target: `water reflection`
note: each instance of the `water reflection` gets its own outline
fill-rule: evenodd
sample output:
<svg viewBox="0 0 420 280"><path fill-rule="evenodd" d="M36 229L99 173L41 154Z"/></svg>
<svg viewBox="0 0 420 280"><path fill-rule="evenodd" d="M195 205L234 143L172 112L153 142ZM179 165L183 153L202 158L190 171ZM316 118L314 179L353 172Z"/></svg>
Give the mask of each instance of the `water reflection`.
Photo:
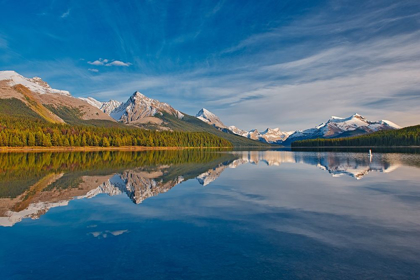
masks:
<svg viewBox="0 0 420 280"><path fill-rule="evenodd" d="M347 175L356 179L360 179L372 171L381 172L391 172L403 164L402 161L406 161L410 156L398 154L376 154L371 156L367 153L350 153L328 152L289 152L267 151L263 152L255 151L250 152L239 152L240 159L237 160L231 165L236 166L247 163L257 164L261 162L269 166L279 166L283 163L302 163L319 167L320 169L328 171L333 177Z"/></svg>
<svg viewBox="0 0 420 280"><path fill-rule="evenodd" d="M206 186L213 182L228 168L236 168L245 164L276 166L284 164L304 164L317 167L328 172L334 177L346 175L359 180L371 172L391 172L403 165L420 166L418 159L410 155L396 154L375 154L371 159L367 153L295 152L263 151L231 152L190 150L186 151L115 152L81 153L56 153L0 154L0 162L2 169L0 173L0 226L12 226L25 218L37 219L52 208L68 205L69 201L75 199L93 198L99 194L107 194L111 196L125 194L133 203L138 204L151 197L167 192L175 186L187 180L196 179L201 185ZM112 233L99 232L96 237L105 237Z"/></svg>

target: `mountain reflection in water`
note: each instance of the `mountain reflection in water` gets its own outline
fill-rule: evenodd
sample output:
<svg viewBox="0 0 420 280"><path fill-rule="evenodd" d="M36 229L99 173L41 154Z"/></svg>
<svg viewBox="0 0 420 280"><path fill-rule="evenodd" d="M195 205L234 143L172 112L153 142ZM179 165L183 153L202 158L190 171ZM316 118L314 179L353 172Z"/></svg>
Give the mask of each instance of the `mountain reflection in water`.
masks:
<svg viewBox="0 0 420 280"><path fill-rule="evenodd" d="M51 208L67 205L70 200L96 197L99 194L117 195L125 194L137 205L146 199L168 191L185 180L196 179L201 185L206 186L217 179L226 168L236 168L244 164L264 164L270 166L279 166L284 163L301 163L315 166L330 173L334 177L345 175L360 179L372 171L383 172L390 172L402 165L420 165L408 155L398 154L376 154L372 157L363 153L295 152L271 151L251 151L241 152L190 150L180 150L176 151L118 152L64 153L22 153L0 154L0 226L11 226L25 218L37 219Z"/></svg>

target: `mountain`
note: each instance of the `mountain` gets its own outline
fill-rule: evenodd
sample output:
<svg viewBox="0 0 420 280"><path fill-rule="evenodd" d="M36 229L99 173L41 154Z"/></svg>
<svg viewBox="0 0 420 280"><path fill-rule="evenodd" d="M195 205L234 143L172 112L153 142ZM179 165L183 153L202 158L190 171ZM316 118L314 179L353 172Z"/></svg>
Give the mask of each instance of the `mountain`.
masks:
<svg viewBox="0 0 420 280"><path fill-rule="evenodd" d="M72 125L84 125L106 127L121 127L134 126L151 130L168 130L194 132L207 132L223 138L238 146L261 146L260 142L247 140L232 134L225 134L214 127L204 123L196 118L182 113L166 103L147 97L137 91L129 97L127 101L123 103L113 100L102 102L90 97L86 98L75 98L67 91L54 89L40 78L26 78L13 71L0 71L0 118L8 118L30 120L41 120L50 123L60 123Z"/></svg>
<svg viewBox="0 0 420 280"><path fill-rule="evenodd" d="M249 139L271 144L276 144L281 143L291 134L287 132L283 132L278 128L273 129L267 128L264 132L260 133L255 129L247 131L240 129L235 126L228 126L230 127L225 126L218 116L203 107L196 115L196 118L204 122L213 126L221 131L241 136Z"/></svg>
<svg viewBox="0 0 420 280"><path fill-rule="evenodd" d="M267 128L266 130L261 133L260 132L260 137L261 137L268 143L278 143L287 139L293 132L282 132L279 128L275 128L273 129Z"/></svg>
<svg viewBox="0 0 420 280"><path fill-rule="evenodd" d="M262 146L266 144L274 144L289 145L295 141L320 138L327 139L362 135L384 130L390 130L399 129L399 126L387 120L371 121L358 114L353 115L347 118L333 117L326 122L312 128L304 130L285 132L277 128L268 128L261 133L256 129L246 131L233 126L227 127L218 116L204 108L199 111L195 117L183 113L166 103L150 98L137 91L132 94L125 103L114 100L102 102L91 97L85 98L75 98L68 91L53 89L39 77L26 78L13 71L0 71L0 115L12 117L17 117L41 119L53 123L81 124L85 125L123 127L127 125L153 130L166 130L200 132L208 132L228 140L236 146Z"/></svg>
<svg viewBox="0 0 420 280"><path fill-rule="evenodd" d="M13 71L0 71L0 114L5 116L41 119L53 123L67 123L72 124L79 123L90 124L99 123L103 124L112 123L116 123L112 118L95 107L77 98L74 98L68 91L53 89L44 81L40 78L36 77L32 78L26 78L19 74Z"/></svg>
<svg viewBox="0 0 420 280"><path fill-rule="evenodd" d="M227 128L217 116L206 109L204 108L202 108L196 115L197 118L207 123L216 127L217 128Z"/></svg>
<svg viewBox="0 0 420 280"><path fill-rule="evenodd" d="M262 132L259 132L256 128L249 131L240 129L235 126L226 127L220 119L219 117L205 109L203 109L195 116L199 119L218 128L223 131L231 133L250 139L272 144L290 145L292 142L301 140L321 138L334 138L347 137L368 134L378 131L399 129L402 128L390 121L385 120L375 121L371 121L358 114L355 114L347 118L331 117L327 122L310 129L294 131L284 132L277 128L272 129L268 128Z"/></svg>
<svg viewBox="0 0 420 280"><path fill-rule="evenodd" d="M396 130L382 130L368 134L365 134L353 137L345 138L309 139L293 142L291 147L339 147L352 146L367 147L365 146L374 147L393 147L420 146L420 125L407 127Z"/></svg>
<svg viewBox="0 0 420 280"><path fill-rule="evenodd" d="M332 117L325 123L323 123L313 128L297 131L290 135L282 144L289 144L295 141L320 138L339 138L362 135L384 130L391 130L400 129L401 127L392 122L386 120L374 121L370 121L357 113L347 118Z"/></svg>
<svg viewBox="0 0 420 280"><path fill-rule="evenodd" d="M262 132L260 132L256 129L253 129L248 132L237 128L235 126L231 126L230 125L229 130L238 135L251 139L256 140L267 143L274 144L280 144L288 138L293 132L284 132L282 131L278 128L273 128L275 129L268 128Z"/></svg>
<svg viewBox="0 0 420 280"><path fill-rule="evenodd" d="M185 116L179 111L170 106L170 105L148 97L137 91L124 103L113 100L106 102L100 102L91 97L87 98L79 98L82 100L98 108L105 113L111 116L115 120L127 124L143 124L147 123L160 124L163 122L156 117L159 116L163 116L163 113L167 113L181 119Z"/></svg>
<svg viewBox="0 0 420 280"><path fill-rule="evenodd" d="M14 71L0 71L0 81L8 81L9 86L14 86L19 84L27 87L30 91L41 94L59 94L67 96L70 96L70 93L68 91L53 89L45 82L41 78L37 77L31 78L26 78Z"/></svg>
<svg viewBox="0 0 420 280"><path fill-rule="evenodd" d="M181 112L168 104L145 96L137 91L124 103L113 100L106 102L101 102L91 97L87 98L81 98L81 100L98 108L120 123L137 126L141 128L157 130L191 131L194 132L208 132L220 137L224 138L229 141L235 146L265 146L261 142L243 138L229 131L222 123L217 121L217 117L205 109L201 109L203 118L207 117L209 121L203 121L200 119ZM220 127L212 125L216 123L223 126L224 132ZM209 123L211 118L212 123Z"/></svg>
<svg viewBox="0 0 420 280"><path fill-rule="evenodd" d="M119 120L125 123L144 123L144 119L150 118L150 120L156 116L163 116L164 113L174 116L179 119L182 119L184 116L181 112L175 109L168 104L159 101L154 99L149 98L137 91L136 91L127 101L119 107L110 113L112 114L118 112L114 118L117 119L119 115L118 113L121 113Z"/></svg>
<svg viewBox="0 0 420 280"><path fill-rule="evenodd" d="M229 125L228 130L237 135L244 137L249 138L248 135L249 137L249 132L238 128L235 126L230 126Z"/></svg>
<svg viewBox="0 0 420 280"><path fill-rule="evenodd" d="M117 108L122 107L120 106L124 103L114 100L110 100L106 102L101 102L91 97L86 98L80 97L78 98L80 99L95 107L99 109L106 114L110 116L115 120L119 121L118 114L121 118L121 114L119 114Z"/></svg>
<svg viewBox="0 0 420 280"><path fill-rule="evenodd" d="M112 111L113 111L117 108L122 105L122 102L121 102L114 100L110 100L107 102L101 102L91 97L86 98L80 97L78 98L80 99L95 107L99 109L105 113L109 115L110 115Z"/></svg>

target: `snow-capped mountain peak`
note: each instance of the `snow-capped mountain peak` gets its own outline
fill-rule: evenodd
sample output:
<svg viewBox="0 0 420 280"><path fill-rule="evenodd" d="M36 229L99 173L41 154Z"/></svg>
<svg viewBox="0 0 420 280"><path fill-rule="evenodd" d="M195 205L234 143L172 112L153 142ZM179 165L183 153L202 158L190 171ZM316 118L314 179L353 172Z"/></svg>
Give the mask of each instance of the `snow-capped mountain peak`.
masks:
<svg viewBox="0 0 420 280"><path fill-rule="evenodd" d="M28 88L33 92L41 94L59 94L67 96L70 96L70 92L63 90L59 90L51 88L45 81L38 77L30 78L26 78L14 71L0 71L0 81L6 80L11 87L15 85L20 84Z"/></svg>
<svg viewBox="0 0 420 280"><path fill-rule="evenodd" d="M204 108L202 108L196 115L197 118L209 124L219 128L226 128L226 127L223 123L219 118L219 117L208 110Z"/></svg>
<svg viewBox="0 0 420 280"><path fill-rule="evenodd" d="M99 109L105 113L109 115L119 107L122 105L122 102L121 102L114 100L110 100L106 102L102 102L97 100L92 97L85 98L81 97L78 99L80 99L95 107Z"/></svg>
<svg viewBox="0 0 420 280"><path fill-rule="evenodd" d="M104 102L102 103L101 110L105 113L109 115L118 108L122 105L122 102L121 102L114 100L110 100L106 102Z"/></svg>
<svg viewBox="0 0 420 280"><path fill-rule="evenodd" d="M379 121L371 121L359 114L356 113L351 116L347 118L344 118L333 116L325 123L323 123L313 128L297 131L288 137L287 144L298 140L320 138L332 138L345 137L359 135L384 130L398 129L401 127L390 121L381 120Z"/></svg>
<svg viewBox="0 0 420 280"><path fill-rule="evenodd" d="M145 96L145 95L138 91L137 91L133 93L131 97L133 99L143 98L146 99L151 99Z"/></svg>

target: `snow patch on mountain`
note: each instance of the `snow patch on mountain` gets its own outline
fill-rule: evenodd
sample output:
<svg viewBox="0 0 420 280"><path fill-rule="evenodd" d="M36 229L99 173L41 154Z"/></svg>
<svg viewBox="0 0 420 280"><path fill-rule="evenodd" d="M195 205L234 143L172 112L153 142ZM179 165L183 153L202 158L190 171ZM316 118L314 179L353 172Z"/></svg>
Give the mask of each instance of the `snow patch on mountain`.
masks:
<svg viewBox="0 0 420 280"><path fill-rule="evenodd" d="M30 78L26 78L14 71L0 71L0 81L4 80L8 81L9 85L12 86L20 84L28 88L33 92L41 94L59 94L67 96L71 96L70 92L63 90L59 90L51 88L48 84L38 77Z"/></svg>

